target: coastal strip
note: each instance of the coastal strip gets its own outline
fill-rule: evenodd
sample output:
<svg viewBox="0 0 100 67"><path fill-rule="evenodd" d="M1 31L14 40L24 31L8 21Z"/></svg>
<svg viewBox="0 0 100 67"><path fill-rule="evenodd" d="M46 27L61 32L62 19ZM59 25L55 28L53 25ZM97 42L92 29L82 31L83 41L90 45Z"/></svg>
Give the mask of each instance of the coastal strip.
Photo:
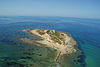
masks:
<svg viewBox="0 0 100 67"><path fill-rule="evenodd" d="M52 30L38 29L27 29L23 31L26 32L32 35L34 35L41 38L42 40L37 41L39 40L33 40L25 38L21 38L21 40L23 40L25 42L33 43L37 43L38 45L36 46L43 46L55 49L57 52L57 54L54 60L55 63L56 61L57 67L62 67L59 61L61 60L59 60L62 56L67 55L73 54L72 53L77 51L75 47L77 45L75 40L73 39L71 35L64 32ZM48 65L51 67L52 67L52 64Z"/></svg>

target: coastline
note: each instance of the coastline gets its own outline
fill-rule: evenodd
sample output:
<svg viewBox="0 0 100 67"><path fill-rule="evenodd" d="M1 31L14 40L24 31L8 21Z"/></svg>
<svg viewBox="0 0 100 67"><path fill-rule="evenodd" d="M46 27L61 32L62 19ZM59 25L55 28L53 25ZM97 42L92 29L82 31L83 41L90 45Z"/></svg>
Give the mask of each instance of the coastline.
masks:
<svg viewBox="0 0 100 67"><path fill-rule="evenodd" d="M65 62L63 60L64 60L64 58L67 56L67 57L70 56L73 52L77 53L77 49L75 48L75 46L78 46L76 42L70 34L68 34L70 36L69 45L72 45L72 48L70 50L67 51L67 53L64 51L65 49L63 50L64 52L63 53L59 50L57 48L59 48L59 47L52 46L53 45L53 43L51 44L51 43L44 39L44 38L43 38L40 35L38 35L38 33L35 31L34 30L36 30L36 29L27 29L27 30L24 30L24 32L30 33L29 34L39 37L44 40L39 41L31 40L31 39L23 38L21 40L23 40L24 42L27 42L32 44L32 43L37 43L38 45L37 46L43 46L47 48L52 48L55 49L57 52L56 58L54 59L54 62L56 62L57 65L56 65L57 67L62 67L64 64L61 64ZM81 52L78 53L77 56L79 55L81 55ZM71 63L72 65L73 61L72 60L70 62L67 63ZM49 67L52 67L52 65L50 64ZM74 64L71 67L74 67ZM62 47L63 49L65 46ZM31 32L31 30L33 31ZM71 57L70 59L72 59ZM61 46L60 46L61 49ZM40 29L39 29L40 30ZM74 48L75 48L75 49ZM73 49L74 49L74 50Z"/></svg>

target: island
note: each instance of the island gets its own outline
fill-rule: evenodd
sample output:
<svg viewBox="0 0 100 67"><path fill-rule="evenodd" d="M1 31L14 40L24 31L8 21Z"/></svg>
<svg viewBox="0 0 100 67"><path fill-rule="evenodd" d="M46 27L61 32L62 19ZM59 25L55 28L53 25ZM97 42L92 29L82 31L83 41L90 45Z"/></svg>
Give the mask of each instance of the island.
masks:
<svg viewBox="0 0 100 67"><path fill-rule="evenodd" d="M64 32L54 30L40 29L25 29L27 30L23 30L23 31L28 33L32 35L34 35L42 39L40 40L34 40L26 38L21 38L21 40L25 42L35 43L39 44L36 46L43 46L47 48L51 48L57 51L57 54L54 60L55 63L56 61L56 67L62 67L61 62L60 64L60 59L65 55L69 55L73 54L76 55L74 54L78 52L79 55L81 55L81 51L80 53L79 49L75 48L77 45L76 41L75 41L71 35L71 34ZM49 66L49 67L53 67L51 63Z"/></svg>

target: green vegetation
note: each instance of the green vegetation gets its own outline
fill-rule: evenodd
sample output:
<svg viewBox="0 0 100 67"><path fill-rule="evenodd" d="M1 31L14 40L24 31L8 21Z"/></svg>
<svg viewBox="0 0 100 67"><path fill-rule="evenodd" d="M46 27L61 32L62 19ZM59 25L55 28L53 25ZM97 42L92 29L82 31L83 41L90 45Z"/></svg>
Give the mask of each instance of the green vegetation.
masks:
<svg viewBox="0 0 100 67"><path fill-rule="evenodd" d="M42 29L36 31L41 35L44 35L46 33L51 37L51 41L52 40L56 43L62 44L63 43L64 45L65 41L65 35L63 34L66 34L59 31L47 30L45 33L45 30L40 30ZM27 30L25 31L31 34L33 33L29 31L31 30Z"/></svg>
<svg viewBox="0 0 100 67"><path fill-rule="evenodd" d="M58 38L58 37L51 35L49 36L51 36L51 40L53 40L53 41L58 43L61 44L61 42Z"/></svg>
<svg viewBox="0 0 100 67"><path fill-rule="evenodd" d="M44 30L37 30L37 31L40 35L44 35L45 34Z"/></svg>
<svg viewBox="0 0 100 67"><path fill-rule="evenodd" d="M47 33L53 38L50 38L54 41L59 43L60 45L62 40L64 44L65 41L64 36L60 34L63 32L57 31L53 32L52 33L50 32Z"/></svg>

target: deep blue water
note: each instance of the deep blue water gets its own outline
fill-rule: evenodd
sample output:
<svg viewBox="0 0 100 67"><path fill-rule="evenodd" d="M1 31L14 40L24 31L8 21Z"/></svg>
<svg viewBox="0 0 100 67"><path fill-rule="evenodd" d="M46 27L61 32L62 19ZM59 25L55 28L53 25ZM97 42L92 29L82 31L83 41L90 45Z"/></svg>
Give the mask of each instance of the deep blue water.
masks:
<svg viewBox="0 0 100 67"><path fill-rule="evenodd" d="M1 16L0 19L0 57L5 56L6 58L6 55L15 56L16 58L16 55L20 52L20 48L16 48L16 46L17 42L16 44L15 40L17 41L19 38L24 37L29 37L29 36L25 34L27 33L20 32L24 29L31 29L35 28L36 30L36 28L45 29L54 29L60 31L68 32L68 33L72 34L72 35L77 42L83 52L85 56L85 62L87 67L100 67L100 20L98 19L93 19L79 18L63 17L39 17L25 16L27 17L23 16ZM5 44L10 44L8 45ZM16 50L14 49L17 49L17 51ZM14 51L14 53L12 52L13 51ZM15 50L16 52L15 54L15 52Z"/></svg>

